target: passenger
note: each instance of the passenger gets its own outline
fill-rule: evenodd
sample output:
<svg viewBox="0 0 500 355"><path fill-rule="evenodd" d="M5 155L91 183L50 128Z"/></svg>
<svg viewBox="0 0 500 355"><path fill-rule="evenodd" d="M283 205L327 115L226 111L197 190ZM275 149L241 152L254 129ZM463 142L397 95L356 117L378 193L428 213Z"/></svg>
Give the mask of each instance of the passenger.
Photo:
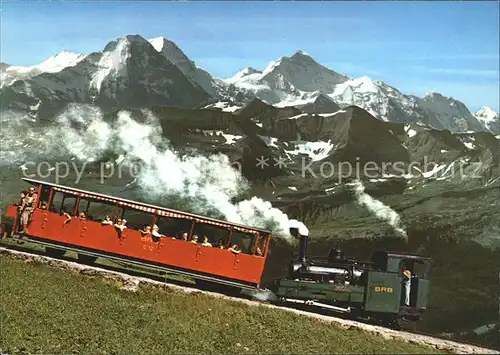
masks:
<svg viewBox="0 0 500 355"><path fill-rule="evenodd" d="M40 209L45 210L47 210L47 206L48 207L46 202L42 202Z"/></svg>
<svg viewBox="0 0 500 355"><path fill-rule="evenodd" d="M33 204L37 198L37 193L35 191L34 187L30 187L26 196L28 197L29 201L29 202Z"/></svg>
<svg viewBox="0 0 500 355"><path fill-rule="evenodd" d="M24 205L26 201L26 199L27 191L21 191L20 195L20 199L18 203L17 204L18 208L19 207L25 206Z"/></svg>
<svg viewBox="0 0 500 355"><path fill-rule="evenodd" d="M126 223L127 221L124 219L118 219L117 223L114 226L121 231L122 231L127 228Z"/></svg>
<svg viewBox="0 0 500 355"><path fill-rule="evenodd" d="M20 199L17 205L17 211L19 224L18 227L18 231L20 232L24 230L24 217L23 215L24 209L26 205L27 199L26 194L27 196L27 191L21 191L20 195Z"/></svg>
<svg viewBox="0 0 500 355"><path fill-rule="evenodd" d="M22 233L28 233L27 227L31 220L35 205L35 202L37 198L34 187L30 187L27 193L24 197L23 202L21 206L22 210L21 211L21 216L20 220L22 228Z"/></svg>
<svg viewBox="0 0 500 355"><path fill-rule="evenodd" d="M236 254L242 253L241 252L241 251L238 245L239 244L233 244L228 250Z"/></svg>
<svg viewBox="0 0 500 355"><path fill-rule="evenodd" d="M193 235L192 240L190 242L194 244L198 244L198 237L197 235Z"/></svg>
<svg viewBox="0 0 500 355"><path fill-rule="evenodd" d="M87 218L86 214L84 213L86 212L81 211L79 214L79 218L82 220L86 220Z"/></svg>
<svg viewBox="0 0 500 355"><path fill-rule="evenodd" d="M112 221L110 216L108 215L106 215L104 219L101 223L103 225L113 225L113 221Z"/></svg>
<svg viewBox="0 0 500 355"><path fill-rule="evenodd" d="M206 236L204 236L202 246L212 247L212 244L208 241L208 237Z"/></svg>
<svg viewBox="0 0 500 355"><path fill-rule="evenodd" d="M144 230L138 230L140 231L142 236L144 236L148 234L151 234L151 226L148 225L144 227Z"/></svg>
<svg viewBox="0 0 500 355"><path fill-rule="evenodd" d="M70 214L66 212L64 207L62 207L60 212L65 218L64 222L62 223L64 224L68 224L71 220L72 218Z"/></svg>
<svg viewBox="0 0 500 355"><path fill-rule="evenodd" d="M35 204L38 196L36 192L35 191L34 187L30 187L26 196L27 201L24 209L28 211L28 217L27 224L29 224L31 220L35 207Z"/></svg>
<svg viewBox="0 0 500 355"><path fill-rule="evenodd" d="M258 256L263 256L263 253L261 248L259 246L258 248L257 246L255 255Z"/></svg>
<svg viewBox="0 0 500 355"><path fill-rule="evenodd" d="M18 203L18 205L24 203L24 200L28 192L26 191L28 190L22 190L20 193L20 199Z"/></svg>
<svg viewBox="0 0 500 355"><path fill-rule="evenodd" d="M159 239L166 236L160 233L159 232L159 228L155 223L152 228L152 233L153 239L155 242L159 240L161 240Z"/></svg>
<svg viewBox="0 0 500 355"><path fill-rule="evenodd" d="M188 233L185 232L181 234L177 237L173 237L173 239L177 239L185 241L189 240L188 239Z"/></svg>
<svg viewBox="0 0 500 355"><path fill-rule="evenodd" d="M224 249L225 244L223 240L224 239L219 239L217 243L217 248L222 249Z"/></svg>
<svg viewBox="0 0 500 355"><path fill-rule="evenodd" d="M404 304L409 307L410 305L410 300L411 280L411 271L407 269L405 265L403 265L402 268L402 276L403 280L404 290L405 299Z"/></svg>

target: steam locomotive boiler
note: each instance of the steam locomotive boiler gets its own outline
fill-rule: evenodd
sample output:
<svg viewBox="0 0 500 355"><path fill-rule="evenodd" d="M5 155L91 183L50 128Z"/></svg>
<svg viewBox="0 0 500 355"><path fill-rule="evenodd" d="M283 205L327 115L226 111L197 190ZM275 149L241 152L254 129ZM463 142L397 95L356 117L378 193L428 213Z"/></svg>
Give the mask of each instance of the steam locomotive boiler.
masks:
<svg viewBox="0 0 500 355"><path fill-rule="evenodd" d="M354 259L345 257L344 253L338 246L330 251L326 258L315 258L314 260L306 258L306 253L309 239L307 235L300 235L299 256L297 260L291 260L289 267L289 273L290 277L296 279L309 280L319 282L327 282L337 284L354 284L358 282L363 272L370 264L359 262ZM295 238L299 238L298 229L292 227L290 231Z"/></svg>
<svg viewBox="0 0 500 355"><path fill-rule="evenodd" d="M427 303L427 296L429 291L427 278L431 260L427 257L413 254L382 251L377 251L373 253L370 261L365 262L346 257L338 245L330 251L326 257L307 258L309 235L300 235L298 229L292 227L290 231L293 236L300 239L298 258L290 262L288 276L277 280L275 293L282 303L296 303L349 314L355 317L371 318L384 324L398 327L401 319L416 321L420 319L425 311ZM403 265L413 271L410 296L410 305L405 305L403 301L402 270Z"/></svg>

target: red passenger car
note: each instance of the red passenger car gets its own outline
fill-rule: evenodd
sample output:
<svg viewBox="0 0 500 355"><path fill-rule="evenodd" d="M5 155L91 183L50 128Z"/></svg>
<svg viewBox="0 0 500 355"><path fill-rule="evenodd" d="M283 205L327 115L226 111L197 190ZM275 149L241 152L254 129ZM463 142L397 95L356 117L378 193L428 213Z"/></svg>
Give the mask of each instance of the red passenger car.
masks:
<svg viewBox="0 0 500 355"><path fill-rule="evenodd" d="M23 180L33 185L37 193L34 211L24 235L29 240L45 245L46 249L54 254L61 254L68 250L76 251L82 260L93 262L97 257L101 257L138 264L184 275L198 279L243 288L259 288L267 256L271 235L270 231L227 222L161 207L35 180L23 178ZM9 205L3 220L3 229L16 234L20 227L17 205ZM162 235L158 238L144 231L145 226L156 226ZM119 219L126 220L126 228L122 231L116 224ZM102 224L106 216L110 216L112 224ZM206 235L211 246L201 244ZM198 242L193 241L194 235L198 236ZM187 241L181 237L187 233ZM233 251L232 245L239 246Z"/></svg>

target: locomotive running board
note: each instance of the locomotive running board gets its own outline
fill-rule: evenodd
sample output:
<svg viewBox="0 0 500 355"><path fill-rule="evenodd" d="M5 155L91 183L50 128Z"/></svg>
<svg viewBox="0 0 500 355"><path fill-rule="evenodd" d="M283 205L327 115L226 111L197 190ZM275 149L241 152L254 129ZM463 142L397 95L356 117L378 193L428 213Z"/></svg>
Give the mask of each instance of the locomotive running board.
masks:
<svg viewBox="0 0 500 355"><path fill-rule="evenodd" d="M138 265L140 266L173 273L190 277L201 280L215 282L243 289L254 290L258 289L258 287L248 285L236 282L203 275L174 268L151 264L125 258L104 253L96 252L60 244L47 242L35 237L26 236L23 239L42 245L61 249L91 256L104 258L116 261Z"/></svg>
<svg viewBox="0 0 500 355"><path fill-rule="evenodd" d="M351 312L351 308L350 307L346 308L338 307L327 304L322 303L310 300L302 300L286 298L282 299L287 302L296 303L314 306L334 310L340 312L346 313L350 313Z"/></svg>

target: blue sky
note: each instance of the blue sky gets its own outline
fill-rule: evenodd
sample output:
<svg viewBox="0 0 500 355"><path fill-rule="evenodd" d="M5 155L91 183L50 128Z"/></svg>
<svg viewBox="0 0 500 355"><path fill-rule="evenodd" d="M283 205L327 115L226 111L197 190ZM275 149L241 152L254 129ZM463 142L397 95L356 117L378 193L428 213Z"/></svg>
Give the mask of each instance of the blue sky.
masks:
<svg viewBox="0 0 500 355"><path fill-rule="evenodd" d="M68 50L83 53L102 50L107 42L127 34L139 34L146 38L164 36L174 41L199 66L219 77L227 77L247 66L264 69L270 61L302 49L311 55L320 63L338 72L352 76L368 75L374 79L381 79L405 93L421 96L430 91L436 91L463 101L473 112L485 104L499 112L499 3L482 1L472 2L255 2L90 2L56 1L48 2L4 1L2 5L1 61L17 65L34 65L62 50Z"/></svg>

